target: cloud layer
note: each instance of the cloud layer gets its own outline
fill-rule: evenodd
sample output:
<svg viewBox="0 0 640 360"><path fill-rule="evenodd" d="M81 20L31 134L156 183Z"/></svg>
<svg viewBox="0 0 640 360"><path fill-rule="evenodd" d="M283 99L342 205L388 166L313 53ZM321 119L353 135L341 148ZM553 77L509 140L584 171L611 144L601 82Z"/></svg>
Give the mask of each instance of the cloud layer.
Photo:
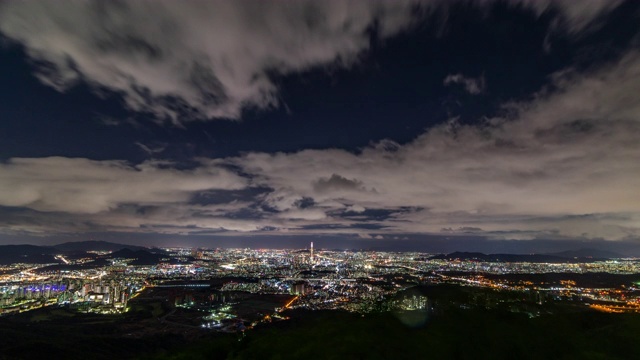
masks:
<svg viewBox="0 0 640 360"><path fill-rule="evenodd" d="M40 211L57 211L73 213L96 213L113 209L122 204L156 204L179 203L188 201L194 192L215 189L240 189L247 185L245 179L227 170L206 165L193 170L178 170L171 168L171 164L148 162L133 166L121 161L95 161L79 158L50 157L33 159L23 158L14 158L0 165L0 206L26 207Z"/></svg>
<svg viewBox="0 0 640 360"><path fill-rule="evenodd" d="M0 166L0 206L4 206L3 227L12 231L74 231L98 227L104 230L181 233L242 232L374 234L388 236L403 233L457 233L516 239L567 237L578 238L637 239L640 234L640 194L637 190L640 173L640 53L632 51L619 60L584 74L569 69L553 75L551 84L532 96L530 101L504 104L505 115L475 126L461 125L455 121L432 128L405 146L387 140L353 153L337 149L308 150L292 153L248 153L236 158L200 160L200 165L191 170L177 170L170 164L149 162L134 166L118 161L96 161L64 158L14 159ZM243 176L227 169L239 169Z"/></svg>
<svg viewBox="0 0 640 360"><path fill-rule="evenodd" d="M305 71L315 67L331 65L350 66L370 44L371 29L380 39L388 38L406 29L433 8L445 8L455 3L450 1L346 1L340 0L279 2L245 0L235 1L195 1L179 2L171 0L145 1L9 1L0 2L0 33L21 43L35 63L38 79L62 92L83 80L99 92L105 89L120 94L131 110L152 113L160 121L167 119L179 123L195 119L227 118L239 119L244 108L263 109L278 106L278 91L274 76ZM512 3L525 5L540 14L551 11L561 14L557 21L569 32L578 32L588 27L595 19L616 7L621 2L608 0L584 2L566 1L522 1ZM465 82L468 91L475 92L482 89ZM493 2L470 3L480 7Z"/></svg>
<svg viewBox="0 0 640 360"><path fill-rule="evenodd" d="M481 126L465 126L452 122L432 129L407 145L382 143L355 154L340 150L308 150L292 154L250 154L232 160L276 190L265 198L279 209L286 210L302 197L314 198L318 208L337 209L352 205L376 209L399 209L409 207L415 210L399 212L381 223L392 228L434 233L454 222L454 228L479 227L486 231L515 233L518 228L532 230L526 236L555 235L621 238L639 235L640 196L636 189L640 175L640 144L637 140L640 130L640 55L634 51L615 63L587 74L578 74L569 70L556 74L551 85L533 96L532 101L505 104L505 117L491 119Z"/></svg>
<svg viewBox="0 0 640 360"><path fill-rule="evenodd" d="M366 239L402 237L404 233L467 234L509 239L568 238L638 239L640 235L640 141L640 53L632 50L613 62L582 72L570 67L550 76L549 84L524 101L503 103L501 114L478 125L462 125L455 120L427 129L411 142L402 145L386 139L355 152L336 149L319 149L285 153L249 152L234 158L201 159L190 169L181 168L170 162L147 161L137 165L118 160L98 161L81 158L14 158L0 164L0 227L4 233L74 233L86 231L108 231L195 234L353 234ZM385 1L215 2L73 2L7 1L0 3L0 32L24 45L30 57L35 60L39 79L62 92L82 80L98 89L119 92L132 110L155 113L159 119L169 118L178 123L195 118L239 118L245 107L267 108L278 104L277 86L272 75L290 74L325 65L352 66L369 46L371 29L383 39L409 28L418 15L414 2ZM540 14L554 13L557 28L574 35L596 24L599 18L621 4L617 1L593 1L584 6L573 1L513 1ZM444 85L461 85L471 94L480 94L485 88L484 80L453 73L444 79ZM150 156L163 151L164 145L136 143ZM421 8L450 5L420 1ZM476 2L477 7L493 2Z"/></svg>
<svg viewBox="0 0 640 360"><path fill-rule="evenodd" d="M469 78L459 73L457 74L451 74L445 77L443 84L447 86L454 84L459 84L464 87L465 91L473 95L477 95L484 91L485 87L485 81L484 77L474 78Z"/></svg>
<svg viewBox="0 0 640 360"><path fill-rule="evenodd" d="M303 71L313 67L336 63L345 66L353 62L361 51L369 47L369 30L375 25L380 38L388 37L409 26L414 18L413 2L371 1L305 1L283 2L245 1L195 1L181 2L160 0L151 2L97 1L28 2L14 1L3 3L0 12L0 30L7 36L23 43L31 57L39 61L38 76L44 82L62 91L81 80L122 94L130 109L154 113L161 118L169 117L175 121L187 120L178 116L190 113L201 118L239 118L243 107L265 108L277 105L277 89L271 75Z"/></svg>

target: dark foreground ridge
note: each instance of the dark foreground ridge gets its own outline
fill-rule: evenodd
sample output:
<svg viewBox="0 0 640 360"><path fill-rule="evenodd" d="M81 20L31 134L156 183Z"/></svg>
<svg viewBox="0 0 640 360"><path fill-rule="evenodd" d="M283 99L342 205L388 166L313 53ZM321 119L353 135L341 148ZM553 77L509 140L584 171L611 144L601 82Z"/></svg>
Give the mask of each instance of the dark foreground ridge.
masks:
<svg viewBox="0 0 640 360"><path fill-rule="evenodd" d="M364 315L338 311L313 311L295 310L285 312L290 320L263 325L249 332L232 334L194 331L189 328L174 330L160 321L170 309L164 306L135 309L125 314L110 316L74 313L64 309L43 309L0 319L1 359L42 359L43 353L49 358L82 359L106 359L123 358L146 359L450 359L575 359L640 359L637 336L640 332L640 317L636 314L610 314L568 307L547 306L547 310L554 313L532 318L523 313L514 313L498 308L490 310L478 308L463 309L448 305L479 294L472 290L446 286L422 289L438 304L433 312L410 311L373 313Z"/></svg>

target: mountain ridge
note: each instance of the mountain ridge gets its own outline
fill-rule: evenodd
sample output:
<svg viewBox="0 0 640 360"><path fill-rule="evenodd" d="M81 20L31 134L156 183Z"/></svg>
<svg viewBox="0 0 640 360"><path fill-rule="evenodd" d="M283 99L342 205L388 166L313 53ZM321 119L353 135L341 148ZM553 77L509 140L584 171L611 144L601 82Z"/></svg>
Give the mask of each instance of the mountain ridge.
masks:
<svg viewBox="0 0 640 360"><path fill-rule="evenodd" d="M430 257L429 259L440 259L445 260L449 259L472 260L476 260L490 262L525 262L556 263L581 262L591 262L607 260L613 258L620 258L624 256L608 251L592 249L580 249L578 250L571 250L554 253L530 254L508 254L504 253L488 254L477 252L466 252L458 251L447 254L441 254Z"/></svg>

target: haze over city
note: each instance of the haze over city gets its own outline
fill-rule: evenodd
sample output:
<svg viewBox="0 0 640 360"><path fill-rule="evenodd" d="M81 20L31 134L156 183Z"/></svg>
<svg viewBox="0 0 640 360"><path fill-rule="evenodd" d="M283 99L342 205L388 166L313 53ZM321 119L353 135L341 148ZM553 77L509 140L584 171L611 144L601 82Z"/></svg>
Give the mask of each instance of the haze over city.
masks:
<svg viewBox="0 0 640 360"><path fill-rule="evenodd" d="M147 2L3 1L0 11L0 243L52 245L70 241L101 240L147 246L305 248L313 240L318 248L523 253L541 253L592 248L639 256L640 212L640 100L639 3L635 1L232 1L157 1Z"/></svg>

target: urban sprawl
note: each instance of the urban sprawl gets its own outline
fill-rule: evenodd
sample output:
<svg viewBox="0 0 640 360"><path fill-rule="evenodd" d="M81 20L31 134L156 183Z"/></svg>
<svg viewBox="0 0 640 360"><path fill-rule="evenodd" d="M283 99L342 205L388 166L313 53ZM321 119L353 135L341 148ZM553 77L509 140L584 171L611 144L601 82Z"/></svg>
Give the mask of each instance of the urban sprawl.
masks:
<svg viewBox="0 0 640 360"><path fill-rule="evenodd" d="M156 264L136 265L138 258L109 258L107 263L97 266L91 265L110 252L88 252L86 257L58 255L56 264L33 264L17 263L0 266L0 315L25 312L45 307L64 307L80 313L117 314L129 311L138 303L161 300L170 310L157 320L206 330L229 331L243 330L261 323L287 319L286 310L341 310L365 314L380 311L438 311L438 305L425 294L410 289L438 285L476 288L483 291L447 306L462 308L507 306L511 310L538 316L543 312L545 303L560 302L607 312L640 312L640 285L626 278L607 283L581 284L575 277L640 274L640 259L609 259L600 261L547 263L533 262L497 262L482 260L439 257L417 252L397 252L314 250L312 243L308 248L295 250L245 249L203 249L165 248ZM186 321L173 315L186 310L194 314ZM247 311L248 303L263 301Z"/></svg>

